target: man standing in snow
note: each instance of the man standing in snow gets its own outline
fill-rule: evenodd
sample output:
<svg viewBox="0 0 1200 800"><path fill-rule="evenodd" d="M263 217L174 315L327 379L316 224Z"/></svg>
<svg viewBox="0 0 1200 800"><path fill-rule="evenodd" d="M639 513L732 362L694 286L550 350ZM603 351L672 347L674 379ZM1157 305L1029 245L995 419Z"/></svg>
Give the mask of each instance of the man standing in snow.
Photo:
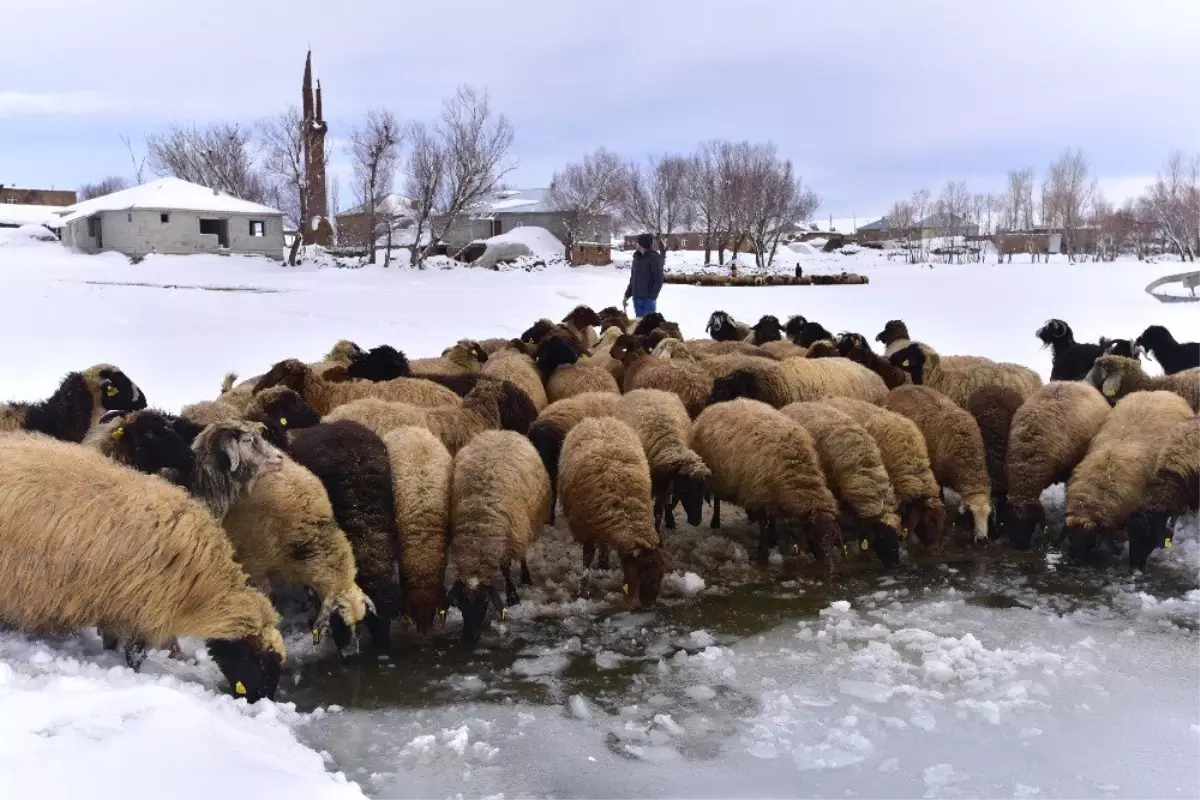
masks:
<svg viewBox="0 0 1200 800"><path fill-rule="evenodd" d="M663 256L652 249L653 237L648 232L638 235L636 242L637 246L633 259L630 280L624 295L624 303L628 303L629 299L633 299L635 317L640 318L656 310L656 301L663 283Z"/></svg>

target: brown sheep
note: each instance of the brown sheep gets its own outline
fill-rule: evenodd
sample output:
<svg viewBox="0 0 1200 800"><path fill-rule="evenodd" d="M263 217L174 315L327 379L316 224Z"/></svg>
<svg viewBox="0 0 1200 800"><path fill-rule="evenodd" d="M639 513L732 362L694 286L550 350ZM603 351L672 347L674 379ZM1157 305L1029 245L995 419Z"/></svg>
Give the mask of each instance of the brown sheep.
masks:
<svg viewBox="0 0 1200 800"><path fill-rule="evenodd" d="M650 355L635 337L623 334L613 345L611 351L614 358L620 359L624 366L624 392L640 389L659 389L676 395L683 403L690 417L694 419L704 409L712 389L712 379L706 370L694 363L677 359L659 358Z"/></svg>
<svg viewBox="0 0 1200 800"><path fill-rule="evenodd" d="M469 392L460 405L429 408L398 402L390 402L373 398L364 398L337 407L323 419L327 422L348 420L362 425L381 436L395 429L409 424L427 428L439 438L453 455L481 431L499 429L501 425L501 405L504 399L504 384L500 381L481 381Z"/></svg>
<svg viewBox="0 0 1200 800"><path fill-rule="evenodd" d="M399 540L398 551L402 553L401 578L406 613L421 634L428 634L445 599L444 577L446 568L449 527L450 490L454 459L443 444L426 428L406 426L388 432L383 438L390 459Z"/></svg>
<svg viewBox="0 0 1200 800"><path fill-rule="evenodd" d="M826 483L835 496L856 520L858 546L863 550L873 549L887 568L899 563L901 528L898 503L878 447L871 435L850 417L831 406L815 402L791 403L782 409L783 414L803 426L812 438Z"/></svg>
<svg viewBox="0 0 1200 800"><path fill-rule="evenodd" d="M560 454L563 441L572 428L584 419L603 416L613 416L621 395L605 392L592 392L578 395L552 403L546 407L529 430L528 437L538 454L551 481L550 525L555 523L555 494Z"/></svg>
<svg viewBox="0 0 1200 800"><path fill-rule="evenodd" d="M564 512L574 538L582 544L585 575L589 572L598 545L616 552L622 561L627 599L649 607L656 602L667 562L660 548L651 508L651 472L641 441L629 426L614 417L585 419L569 433L564 442L559 469L558 484Z"/></svg>
<svg viewBox="0 0 1200 800"><path fill-rule="evenodd" d="M96 451L38 435L0 436L0 580L0 619L24 630L66 632L97 625L124 638L156 647L178 636L205 638L210 653L235 692L251 702L275 695L285 648L277 627L279 618L267 597L250 585L224 532L203 506L182 489L114 463Z"/></svg>
<svg viewBox="0 0 1200 800"><path fill-rule="evenodd" d="M712 473L691 446L692 422L687 410L678 396L672 393L655 389L635 389L621 396L616 406L615 417L625 423L638 435L650 466L655 530L659 532L665 514L668 528L676 527L671 510L676 499L682 502L690 525L700 525L705 487Z"/></svg>
<svg viewBox="0 0 1200 800"><path fill-rule="evenodd" d="M786 358L795 357L803 357L807 356L808 352L807 348L801 347L786 339L775 341L767 342L760 345L761 349L767 356L781 361Z"/></svg>
<svg viewBox="0 0 1200 800"><path fill-rule="evenodd" d="M974 418L944 395L928 387L907 385L890 391L884 407L911 419L920 430L926 441L933 473L940 486L952 489L960 495L972 518L974 539L977 544L988 539L988 526L992 511L990 483L987 472L982 435Z"/></svg>
<svg viewBox="0 0 1200 800"><path fill-rule="evenodd" d="M456 579L447 596L447 604L458 607L463 616L462 644L472 648L479 640L490 602L499 612L503 607L492 582L497 570L504 576L508 605L519 603L519 598L510 570L513 561L524 562L527 550L541 532L550 509L550 480L537 453L527 439L511 431L487 431L477 436L455 456L451 489L451 535L449 560L455 571Z"/></svg>
<svg viewBox="0 0 1200 800"><path fill-rule="evenodd" d="M862 365L879 375L889 390L905 384L909 381L907 373L895 366L887 359L876 354L861 334L853 333L845 333L838 337L837 343L838 353L842 356Z"/></svg>
<svg viewBox="0 0 1200 800"><path fill-rule="evenodd" d="M562 323L570 329L587 349L591 350L596 346L598 339L595 327L602 324L599 315L587 305L578 305L562 319Z"/></svg>
<svg viewBox="0 0 1200 800"><path fill-rule="evenodd" d="M712 391L707 401L709 405L739 398L753 399L767 404L774 408L781 408L793 401L792 386L784 373L782 363L769 358L733 354L700 360L700 364L714 379Z"/></svg>
<svg viewBox="0 0 1200 800"><path fill-rule="evenodd" d="M549 403L544 385L532 358L520 351L511 348L498 351L482 366L482 374L500 380L507 380L527 395L533 403L535 410L539 412Z"/></svg>
<svg viewBox="0 0 1200 800"><path fill-rule="evenodd" d="M616 327L622 332L631 332L633 327L633 321L627 316L625 312L614 306L603 308L598 314L600 321L599 328L603 331L610 327Z"/></svg>
<svg viewBox="0 0 1200 800"><path fill-rule="evenodd" d="M843 412L862 425L875 440L898 502L904 530L915 533L924 548L935 554L942 551L946 513L940 489L932 471L926 442L916 424L906 417L876 405L851 398L834 397L821 401Z"/></svg>
<svg viewBox="0 0 1200 800"><path fill-rule="evenodd" d="M1109 415L1110 407L1097 390L1082 382L1051 381L1028 398L1014 414L1011 423L1005 460L1008 505L1005 531L1011 543L1019 549L1029 549L1036 527L1044 522L1044 510L1040 499L1044 490L1053 484L1065 482L1087 452L1089 445Z"/></svg>
<svg viewBox="0 0 1200 800"><path fill-rule="evenodd" d="M919 343L912 343L889 356L891 363L906 372L913 384L926 386L940 392L964 409L975 391L987 385L1007 386L1018 392L1024 400L1041 387L1042 382L1037 373L1021 365L1006 363L998 363L972 357L967 360L955 357L944 359L929 346Z"/></svg>
<svg viewBox="0 0 1200 800"><path fill-rule="evenodd" d="M538 346L537 365L545 380L547 398L551 403L587 392L609 392L617 394L621 391L611 373L604 367L592 364L587 360L581 360L581 355L563 338L548 335Z"/></svg>
<svg viewBox="0 0 1200 800"><path fill-rule="evenodd" d="M319 414L325 415L338 406L363 398L373 398L428 407L460 405L460 399L454 392L431 381L415 378L402 378L380 382L332 382L318 376L303 363L291 358L276 364L254 386L253 395L276 386L285 386L294 390Z"/></svg>
<svg viewBox="0 0 1200 800"><path fill-rule="evenodd" d="M1005 464L1012 421L1015 414L1025 400L1020 393L1008 386L989 385L976 390L969 398L966 409L975 419L979 426L984 445L986 465L992 488L992 517L989 522L991 537L996 538L999 534L1003 521L1008 518L1007 508L1008 485Z"/></svg>
<svg viewBox="0 0 1200 800"><path fill-rule="evenodd" d="M1086 563L1100 533L1124 539L1123 531L1128 517L1138 508L1154 476L1159 451L1179 423L1190 418L1192 413L1186 402L1176 394L1165 391L1144 391L1131 394L1118 402L1089 446L1085 456L1072 472L1067 482L1065 527L1072 563Z"/></svg>
<svg viewBox="0 0 1200 800"><path fill-rule="evenodd" d="M148 406L144 394L118 367L100 363L81 372L70 372L61 382L57 390L46 400L33 403L19 402L0 404L0 432L21 430L45 434L64 441L81 442L88 431L107 411L131 411L144 409Z"/></svg>
<svg viewBox="0 0 1200 800"><path fill-rule="evenodd" d="M222 422L227 422L243 418L243 413L239 408L225 401L219 400L209 400L190 404L183 406L180 411L180 416L201 425L207 425Z"/></svg>
<svg viewBox="0 0 1200 800"><path fill-rule="evenodd" d="M426 358L411 360L410 365L413 376L454 374L479 372L482 364L488 360L488 355L477 342L463 339L459 341L437 358Z"/></svg>
<svg viewBox="0 0 1200 800"><path fill-rule="evenodd" d="M1200 368L1190 368L1174 374L1154 377L1146 374L1137 360L1115 355L1105 355L1098 358L1085 380L1098 389L1112 404L1134 392L1163 390L1173 392L1186 400L1194 412L1200 411Z"/></svg>
<svg viewBox="0 0 1200 800"><path fill-rule="evenodd" d="M623 381L624 373L624 364L618 359L614 358L611 354L612 345L623 335L624 331L612 325L603 331L595 347L589 360L593 365L602 367L611 373L619 386ZM678 340L664 340L665 343ZM658 349L656 346L655 356Z"/></svg>
<svg viewBox="0 0 1200 800"><path fill-rule="evenodd" d="M814 359L807 358L789 358L780 362L781 371L790 388L791 402L810 402L836 396L851 397L873 403L880 404L887 398L888 390L883 380L872 371L861 365L840 357Z"/></svg>
<svg viewBox="0 0 1200 800"><path fill-rule="evenodd" d="M767 350L749 342L740 340L732 341L721 341L698 339L691 339L683 341L695 356L702 359L736 354L766 358L771 358Z"/></svg>
<svg viewBox="0 0 1200 800"><path fill-rule="evenodd" d="M692 446L712 472L711 487L714 500L712 528L720 528L720 501L724 500L740 505L759 526L757 562L766 565L775 534L776 523L781 520L797 520L805 526L810 548L828 577L832 577L834 553L840 552L841 534L836 518L838 510L837 501L825 483L811 437L804 428L770 406L753 400L739 399L708 406L695 422Z"/></svg>
<svg viewBox="0 0 1200 800"><path fill-rule="evenodd" d="M1195 513L1200 505L1200 417L1194 416L1177 424L1157 456L1154 473L1139 508L1128 520L1130 564L1136 569L1143 569L1151 552L1159 546L1170 547L1173 536L1169 529L1170 519L1188 512Z"/></svg>

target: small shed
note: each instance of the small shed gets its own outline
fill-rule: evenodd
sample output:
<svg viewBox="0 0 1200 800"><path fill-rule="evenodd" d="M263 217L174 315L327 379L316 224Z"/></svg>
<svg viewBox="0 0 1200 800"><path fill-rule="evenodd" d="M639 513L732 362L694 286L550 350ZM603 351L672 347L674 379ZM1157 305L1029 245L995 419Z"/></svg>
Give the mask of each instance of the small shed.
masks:
<svg viewBox="0 0 1200 800"><path fill-rule="evenodd" d="M580 242L573 245L571 251L571 264L575 266L586 265L606 266L612 263L611 252L611 245L592 242Z"/></svg>
<svg viewBox="0 0 1200 800"><path fill-rule="evenodd" d="M262 255L277 260L283 260L284 241L282 212L267 206L233 197L210 188L169 177L75 204L62 210L62 240L65 246L87 253L118 251L135 259L150 254L194 254L198 253Z"/></svg>

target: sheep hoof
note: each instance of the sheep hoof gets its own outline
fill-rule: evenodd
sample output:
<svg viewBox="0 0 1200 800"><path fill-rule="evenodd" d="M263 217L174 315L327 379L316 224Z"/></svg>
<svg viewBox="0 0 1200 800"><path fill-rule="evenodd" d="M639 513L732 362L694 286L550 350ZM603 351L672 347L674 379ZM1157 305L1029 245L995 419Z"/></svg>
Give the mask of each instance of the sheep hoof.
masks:
<svg viewBox="0 0 1200 800"><path fill-rule="evenodd" d="M144 642L138 641L125 646L125 659L128 666L135 672L139 671L147 656L147 654Z"/></svg>

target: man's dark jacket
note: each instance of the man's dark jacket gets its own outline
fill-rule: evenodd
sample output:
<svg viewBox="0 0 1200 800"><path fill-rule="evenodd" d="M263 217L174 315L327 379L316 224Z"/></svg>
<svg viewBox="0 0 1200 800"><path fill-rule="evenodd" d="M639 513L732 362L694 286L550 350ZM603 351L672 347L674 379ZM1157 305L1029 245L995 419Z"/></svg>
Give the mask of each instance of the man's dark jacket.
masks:
<svg viewBox="0 0 1200 800"><path fill-rule="evenodd" d="M634 253L630 280L625 297L657 299L663 284L663 256L655 250L646 250Z"/></svg>

